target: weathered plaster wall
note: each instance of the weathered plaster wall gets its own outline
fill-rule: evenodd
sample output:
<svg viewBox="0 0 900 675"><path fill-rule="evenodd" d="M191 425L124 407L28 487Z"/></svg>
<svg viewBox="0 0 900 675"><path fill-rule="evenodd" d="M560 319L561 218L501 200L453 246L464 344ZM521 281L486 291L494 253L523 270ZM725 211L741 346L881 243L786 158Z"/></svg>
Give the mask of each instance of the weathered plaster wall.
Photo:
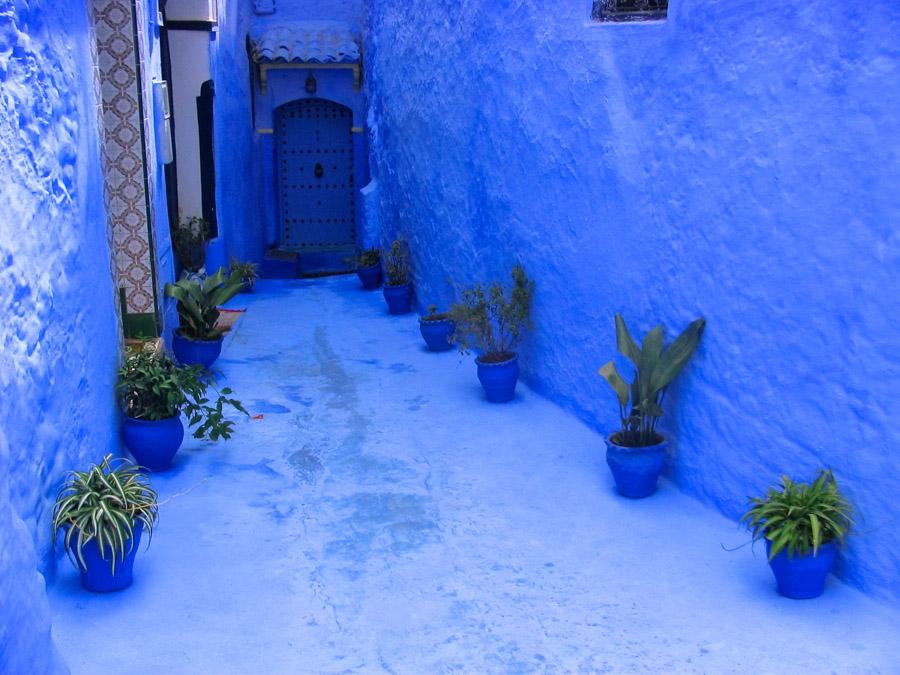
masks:
<svg viewBox="0 0 900 675"><path fill-rule="evenodd" d="M117 445L113 382L118 350L114 296L100 170L98 116L92 78L91 44L85 3L69 0L3 0L0 4L0 302L0 584L0 673L49 673L64 670L52 645L42 571L52 571L49 516L58 481L65 470L85 464Z"/></svg>
<svg viewBox="0 0 900 675"><path fill-rule="evenodd" d="M451 301L447 277L462 283L505 276L518 258L537 281L536 330L522 350L526 377L536 388L573 409L605 433L617 423L614 397L595 372L615 351L612 314L621 311L641 335L660 320L672 335L701 313L710 322L701 350L666 402L665 430L678 441L670 475L682 488L734 517L781 472L808 478L821 466L831 466L860 512L860 526L845 555L842 576L879 597L900 598L900 561L893 535L900 517L899 400L900 328L895 320L900 218L900 117L900 7L886 0L857 5L819 0L770 8L753 0L713 3L690 0L672 3L668 20L650 25L598 25L589 23L589 0L464 0L454 4L419 0L372 0L368 15L367 74L375 117L374 151L383 193L381 221L411 241L419 298L422 303Z"/></svg>
<svg viewBox="0 0 900 675"><path fill-rule="evenodd" d="M358 30L361 24L363 15L363 0L275 0L275 14L259 16L259 21L276 21L287 20L291 21L328 20L344 21ZM248 2L252 7L252 0Z"/></svg>
<svg viewBox="0 0 900 675"><path fill-rule="evenodd" d="M242 260L262 260L264 245L262 236L265 193L262 164L258 160L265 140L254 133L252 125L249 66L245 41L251 25L253 3L249 0L219 0L219 28L212 45L211 68L216 90L214 119L215 125L217 197L217 214L219 221L220 235L226 243L226 256L234 256Z"/></svg>

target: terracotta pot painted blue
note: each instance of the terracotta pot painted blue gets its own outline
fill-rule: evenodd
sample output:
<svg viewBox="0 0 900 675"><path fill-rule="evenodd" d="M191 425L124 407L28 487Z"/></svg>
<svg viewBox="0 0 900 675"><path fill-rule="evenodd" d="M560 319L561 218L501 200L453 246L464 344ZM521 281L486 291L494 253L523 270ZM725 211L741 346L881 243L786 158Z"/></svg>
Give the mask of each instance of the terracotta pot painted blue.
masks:
<svg viewBox="0 0 900 675"><path fill-rule="evenodd" d="M380 263L369 267L357 268L356 273L361 282L364 289L368 290L372 290L381 286L382 282L382 269Z"/></svg>
<svg viewBox="0 0 900 675"><path fill-rule="evenodd" d="M476 359L478 378L482 385L488 401L496 403L508 402L515 397L515 389L519 374L519 368L516 354L512 354L509 358L497 362L492 358L484 360L487 355L480 356Z"/></svg>
<svg viewBox="0 0 900 675"><path fill-rule="evenodd" d="M618 445L614 440L616 433L606 439L607 448L606 459L615 480L618 492L627 498L643 498L652 494L656 489L658 479L665 466L667 458L667 443L665 439L654 445L634 448Z"/></svg>
<svg viewBox="0 0 900 675"><path fill-rule="evenodd" d="M95 538L88 542L82 547L82 556L86 566L82 567L75 552L74 547L70 552L71 556L75 561L80 573L81 586L89 591L101 593L112 592L122 590L133 584L133 569L134 561L138 551L144 521L138 520L133 524L134 544L128 552L129 544L126 543L126 552L123 559L116 557L115 574L112 570L112 555L108 548L105 551L107 558L102 558Z"/></svg>
<svg viewBox="0 0 900 675"><path fill-rule="evenodd" d="M419 318L420 331L430 351L437 352L446 351L455 347L449 340L455 330L455 323L448 318L434 319L428 319L424 317Z"/></svg>
<svg viewBox="0 0 900 675"><path fill-rule="evenodd" d="M139 465L151 471L158 472L168 469L184 438L184 428L179 415L168 419L153 421L137 419L126 416L122 428L122 434L124 443Z"/></svg>
<svg viewBox="0 0 900 675"><path fill-rule="evenodd" d="M824 591L825 583L834 566L837 555L837 546L833 541L819 546L818 554L814 556L811 550L805 555L789 558L788 553L784 550L774 557L769 563L775 577L778 591L782 596L795 599L811 599L820 596ZM771 544L767 539L766 544L767 557L770 552Z"/></svg>
<svg viewBox="0 0 900 675"><path fill-rule="evenodd" d="M213 340L196 340L185 337L176 332L173 334L172 349L175 357L181 365L200 365L209 369L219 356L221 352L223 341L223 337Z"/></svg>
<svg viewBox="0 0 900 675"><path fill-rule="evenodd" d="M383 289L383 293L388 306L389 313L395 315L405 314L411 312L412 292L412 285L409 283L401 285L393 286L385 285Z"/></svg>

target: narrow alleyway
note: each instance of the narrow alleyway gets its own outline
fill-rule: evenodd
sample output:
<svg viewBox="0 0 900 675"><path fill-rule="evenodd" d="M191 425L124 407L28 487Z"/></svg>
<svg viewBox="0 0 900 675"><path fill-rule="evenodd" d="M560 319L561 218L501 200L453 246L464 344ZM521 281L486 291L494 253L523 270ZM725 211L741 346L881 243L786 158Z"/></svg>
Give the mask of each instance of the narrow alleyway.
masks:
<svg viewBox="0 0 900 675"><path fill-rule="evenodd" d="M823 598L803 603L776 596L761 546L725 552L747 540L740 528L665 484L651 500L631 501L617 497L603 459L603 439L572 416L520 385L519 397L508 406L484 403L470 358L425 352L414 316L389 317L379 292L362 292L354 276L311 281L261 282L257 294L237 298L248 310L229 339L217 367L256 419L241 420L232 441L208 445L187 440L171 472L153 477L163 503L153 543L137 557L133 588L107 597L83 592L73 568L64 560L50 593L56 641L74 673L282 673L395 672L864 673L897 671L898 614L833 580Z"/></svg>

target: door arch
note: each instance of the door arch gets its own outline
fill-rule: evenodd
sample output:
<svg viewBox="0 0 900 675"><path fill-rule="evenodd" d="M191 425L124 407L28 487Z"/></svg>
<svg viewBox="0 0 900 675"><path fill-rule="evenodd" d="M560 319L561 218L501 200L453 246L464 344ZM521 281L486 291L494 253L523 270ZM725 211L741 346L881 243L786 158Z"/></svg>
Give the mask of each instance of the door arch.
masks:
<svg viewBox="0 0 900 675"><path fill-rule="evenodd" d="M274 118L279 221L279 248L298 251L324 251L356 246L353 136L352 131L352 110L338 103L318 98L307 98L289 102L276 109Z"/></svg>

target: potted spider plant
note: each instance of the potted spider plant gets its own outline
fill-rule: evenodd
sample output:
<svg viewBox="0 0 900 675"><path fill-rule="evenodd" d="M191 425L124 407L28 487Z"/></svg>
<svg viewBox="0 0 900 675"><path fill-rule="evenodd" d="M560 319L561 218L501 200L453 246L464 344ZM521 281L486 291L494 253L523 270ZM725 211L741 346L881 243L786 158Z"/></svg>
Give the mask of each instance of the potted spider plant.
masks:
<svg viewBox="0 0 900 675"><path fill-rule="evenodd" d="M201 365L207 369L212 365L221 353L223 333L215 327L219 316L218 307L232 298L240 292L244 285L243 279L237 276L229 277L222 267L217 272L201 281L183 279L174 284L167 283L165 287L166 296L176 299L180 326L173 335L172 349L179 362L185 365Z"/></svg>
<svg viewBox="0 0 900 675"><path fill-rule="evenodd" d="M519 373L518 358L515 349L531 325L530 315L534 291L534 282L527 277L522 266L518 264L513 267L511 275L513 283L508 293L500 283L495 283L486 288L480 285L461 290L461 300L452 305L448 313L456 327L452 337L462 353L468 353L473 347L480 352L476 360L478 377L484 390L488 401L498 403L513 400Z"/></svg>
<svg viewBox="0 0 900 675"><path fill-rule="evenodd" d="M259 278L258 266L256 263L248 261L241 261L236 258L232 257L229 266L229 278L236 277L242 281L243 285L240 292L245 293L253 292L256 280Z"/></svg>
<svg viewBox="0 0 900 675"><path fill-rule="evenodd" d="M213 388L214 377L209 371L199 366L179 366L165 353L146 350L128 355L118 374L118 387L124 414L122 433L124 443L139 464L152 471L165 471L182 443L185 434L180 414L187 416L195 438L213 440L230 438L234 423L224 417L225 406L247 414L240 401L229 397L233 392L227 387L217 391Z"/></svg>
<svg viewBox="0 0 900 675"><path fill-rule="evenodd" d="M364 289L368 290L372 290L381 286L382 282L382 271L380 254L378 248L369 248L359 252L356 261L356 273Z"/></svg>
<svg viewBox="0 0 900 675"><path fill-rule="evenodd" d="M451 337L455 330L456 325L448 313L439 313L436 305L430 305L428 314L419 318L420 331L430 351L437 352L445 351L453 348Z"/></svg>
<svg viewBox="0 0 900 675"><path fill-rule="evenodd" d="M157 494L150 485L149 480L137 467L123 459L114 460L112 454L107 454L100 464L94 465L87 472L70 471L57 495L53 513L53 533L55 542L60 532L64 533L64 549L80 573L81 583L85 589L95 592L108 592L121 590L131 585L133 580L133 566L143 530L150 538L157 518Z"/></svg>
<svg viewBox="0 0 900 675"><path fill-rule="evenodd" d="M385 252L384 257L387 278L383 289L383 293L390 314L397 315L405 314L411 312L412 294L412 286L410 278L410 261L408 247L402 240L397 239L392 244L389 250Z"/></svg>
<svg viewBox="0 0 900 675"><path fill-rule="evenodd" d="M796 482L786 476L781 477L781 486L771 486L764 497L750 499L751 507L743 517L752 532L753 540L765 539L769 564L775 577L778 592L785 597L797 599L811 599L823 594L826 579L834 566L838 551L852 525L852 507L839 490L833 472L822 470L812 484Z"/></svg>
<svg viewBox="0 0 900 675"><path fill-rule="evenodd" d="M629 385L620 374L612 360L598 370L615 392L619 403L621 429L607 437L607 462L613 474L619 494L632 498L643 498L653 493L667 458L667 440L656 429L663 412L661 405L668 386L687 364L697 347L705 327L705 318L694 320L669 346L664 346L664 328L659 324L646 335L640 348L631 336L623 318L617 313L615 319L618 350L633 364L635 371L633 380Z"/></svg>

